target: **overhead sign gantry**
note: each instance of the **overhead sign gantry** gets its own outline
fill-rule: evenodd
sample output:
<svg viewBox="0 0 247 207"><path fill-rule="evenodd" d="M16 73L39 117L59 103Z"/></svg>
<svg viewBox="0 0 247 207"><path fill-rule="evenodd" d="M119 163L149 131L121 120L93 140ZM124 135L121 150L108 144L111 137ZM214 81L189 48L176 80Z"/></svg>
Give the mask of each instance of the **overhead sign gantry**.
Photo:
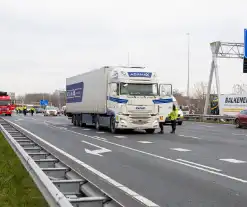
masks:
<svg viewBox="0 0 247 207"><path fill-rule="evenodd" d="M212 82L213 78L213 74L215 73L216 84L218 99L220 96L220 88L219 75L217 61L218 58L233 58L244 59L244 70L246 66L246 74L247 72L247 57L246 59L247 53L247 31L246 29L244 30L245 36L245 43L238 43L224 42L216 41L218 42L213 42L210 44L212 55L212 59L210 72L208 84L206 99L204 109L204 115L208 115L207 114L209 103L209 99L211 91ZM222 111L220 110L218 114L222 115ZM218 106L220 108L220 102Z"/></svg>

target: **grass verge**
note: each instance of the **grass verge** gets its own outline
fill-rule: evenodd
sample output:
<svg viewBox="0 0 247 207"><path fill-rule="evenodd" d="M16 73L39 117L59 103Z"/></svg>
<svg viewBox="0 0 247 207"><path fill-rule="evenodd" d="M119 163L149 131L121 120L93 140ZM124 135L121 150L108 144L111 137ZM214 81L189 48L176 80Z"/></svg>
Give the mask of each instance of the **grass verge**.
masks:
<svg viewBox="0 0 247 207"><path fill-rule="evenodd" d="M9 144L0 132L0 206L3 207L48 207L47 203L26 170L17 156Z"/></svg>

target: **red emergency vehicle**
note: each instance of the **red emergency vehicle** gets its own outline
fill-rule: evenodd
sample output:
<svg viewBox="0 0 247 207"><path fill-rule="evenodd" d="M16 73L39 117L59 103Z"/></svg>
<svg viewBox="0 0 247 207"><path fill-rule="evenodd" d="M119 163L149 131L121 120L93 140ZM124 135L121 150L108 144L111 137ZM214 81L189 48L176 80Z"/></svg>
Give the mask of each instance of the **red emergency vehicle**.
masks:
<svg viewBox="0 0 247 207"><path fill-rule="evenodd" d="M11 116L12 114L12 110L16 109L15 108L13 104L12 106L11 98L12 97L8 96L7 92L1 92L0 90L0 115Z"/></svg>

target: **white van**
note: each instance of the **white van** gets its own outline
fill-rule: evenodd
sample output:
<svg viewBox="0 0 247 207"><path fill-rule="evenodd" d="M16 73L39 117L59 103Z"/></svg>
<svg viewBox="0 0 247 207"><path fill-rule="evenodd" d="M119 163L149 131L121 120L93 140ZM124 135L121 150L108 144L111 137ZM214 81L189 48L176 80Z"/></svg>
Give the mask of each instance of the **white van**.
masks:
<svg viewBox="0 0 247 207"><path fill-rule="evenodd" d="M182 125L184 116L183 112L179 106L175 97L173 96L171 96L170 101L168 101L165 103L159 104L159 122L163 122L164 124L171 123L171 121L168 116L168 114L172 111L172 107L174 103L178 110L178 116L177 123L178 125Z"/></svg>

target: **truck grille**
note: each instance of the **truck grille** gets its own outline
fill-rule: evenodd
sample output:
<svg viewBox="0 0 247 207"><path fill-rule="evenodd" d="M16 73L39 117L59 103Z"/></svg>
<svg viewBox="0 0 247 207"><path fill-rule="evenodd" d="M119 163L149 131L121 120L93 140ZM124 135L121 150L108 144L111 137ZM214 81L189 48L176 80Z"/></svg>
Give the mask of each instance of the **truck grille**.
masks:
<svg viewBox="0 0 247 207"><path fill-rule="evenodd" d="M130 116L130 118L134 120L138 120L145 119L145 120L151 118L148 116L137 116L139 117Z"/></svg>
<svg viewBox="0 0 247 207"><path fill-rule="evenodd" d="M131 123L141 125L146 124L149 122L145 120L132 120Z"/></svg>
<svg viewBox="0 0 247 207"><path fill-rule="evenodd" d="M152 116L148 114L131 114L130 117L134 119L146 118L150 118Z"/></svg>
<svg viewBox="0 0 247 207"><path fill-rule="evenodd" d="M129 110L130 113L135 114L145 114L152 113L152 110L145 110L139 111L133 110Z"/></svg>

